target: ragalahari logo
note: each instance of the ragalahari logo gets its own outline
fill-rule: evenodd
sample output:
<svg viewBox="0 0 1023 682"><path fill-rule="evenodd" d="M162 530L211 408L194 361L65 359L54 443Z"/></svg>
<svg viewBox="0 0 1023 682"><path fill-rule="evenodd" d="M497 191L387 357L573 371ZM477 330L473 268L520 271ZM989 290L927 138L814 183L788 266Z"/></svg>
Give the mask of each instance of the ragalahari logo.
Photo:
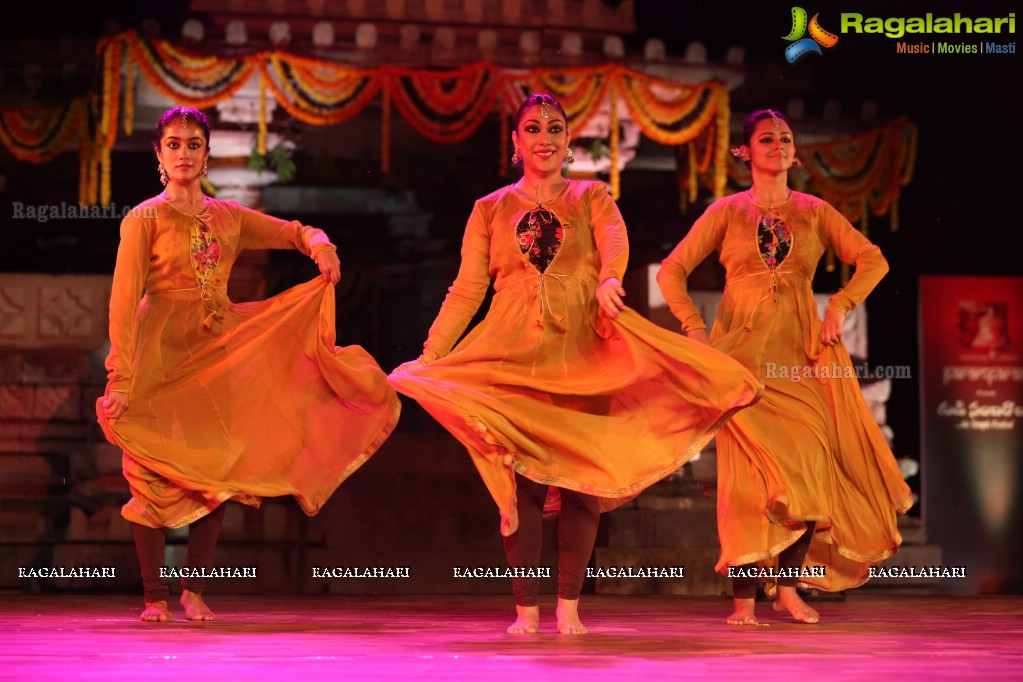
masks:
<svg viewBox="0 0 1023 682"><path fill-rule="evenodd" d="M821 47L832 48L838 43L838 36L822 28L818 21L819 13L807 22L807 11L800 7L792 7L792 30L783 39L792 42L785 49L786 59L790 64L794 64L811 52L822 55ZM803 37L808 30L810 37Z"/></svg>

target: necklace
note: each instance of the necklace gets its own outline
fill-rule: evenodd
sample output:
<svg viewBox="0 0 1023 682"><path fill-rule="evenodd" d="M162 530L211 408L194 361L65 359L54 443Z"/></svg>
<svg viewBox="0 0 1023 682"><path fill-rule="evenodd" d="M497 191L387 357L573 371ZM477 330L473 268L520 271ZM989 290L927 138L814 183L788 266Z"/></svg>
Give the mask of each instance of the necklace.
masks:
<svg viewBox="0 0 1023 682"><path fill-rule="evenodd" d="M531 196L524 191L521 185L524 179L515 183L513 187L518 193L538 206L548 203L559 196L562 191L567 187L568 181L562 177L559 183L550 185L549 187L555 190L549 194L547 199L542 199L541 187L538 183L534 185L535 196Z"/></svg>
<svg viewBox="0 0 1023 682"><path fill-rule="evenodd" d="M181 208L174 203L171 199L167 197L165 193L162 193L157 196L165 201L172 208L181 213L190 217L196 218L209 212L209 198L203 195L197 211L192 213ZM189 208L194 210L197 206L194 204L190 204Z"/></svg>
<svg viewBox="0 0 1023 682"><path fill-rule="evenodd" d="M781 201L775 204L766 205L757 201L752 187L745 191L751 202L759 209L763 212L775 212L792 198L792 193L791 189L788 190L785 198Z"/></svg>

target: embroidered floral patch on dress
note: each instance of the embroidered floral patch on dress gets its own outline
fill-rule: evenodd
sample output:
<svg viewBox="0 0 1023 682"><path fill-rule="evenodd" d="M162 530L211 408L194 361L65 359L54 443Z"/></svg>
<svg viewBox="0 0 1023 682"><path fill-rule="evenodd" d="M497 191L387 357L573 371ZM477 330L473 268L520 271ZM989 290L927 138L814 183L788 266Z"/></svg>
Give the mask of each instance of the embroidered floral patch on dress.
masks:
<svg viewBox="0 0 1023 682"><path fill-rule="evenodd" d="M769 268L774 269L781 265L790 251L792 238L789 228L780 218L768 215L762 215L758 225L757 241L761 257Z"/></svg>
<svg viewBox="0 0 1023 682"><path fill-rule="evenodd" d="M520 249L524 254L528 254L531 263L542 273L546 270L557 254L563 241L563 228L558 218L552 211L538 206L523 216L516 228L516 238Z"/></svg>
<svg viewBox="0 0 1023 682"><path fill-rule="evenodd" d="M220 243L213 231L207 223L196 217L193 221L191 232L191 264L198 283L204 293L208 285L213 278L218 268L220 256Z"/></svg>

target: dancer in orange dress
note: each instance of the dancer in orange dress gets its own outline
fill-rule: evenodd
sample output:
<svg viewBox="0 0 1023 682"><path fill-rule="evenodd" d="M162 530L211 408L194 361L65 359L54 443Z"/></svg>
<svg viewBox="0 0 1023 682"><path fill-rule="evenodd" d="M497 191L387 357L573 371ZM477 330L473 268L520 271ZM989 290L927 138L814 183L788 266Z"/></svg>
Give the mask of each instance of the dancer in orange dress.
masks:
<svg viewBox="0 0 1023 682"><path fill-rule="evenodd" d="M146 594L142 621L170 621L168 585L159 575L164 556L165 528L190 527L186 563L191 572L210 567L228 499L258 507L262 497L294 495L307 514L316 514L336 488L374 453L395 426L401 405L376 362L360 346L335 347L334 286L341 277L336 249L321 230L204 196L200 184L209 154L210 126L204 114L196 109L176 107L165 112L157 127L154 146L165 191L132 210L123 220L111 294L107 390L97 403L97 417L109 441L123 449L123 469L133 495L121 513L132 524ZM231 268L240 249L298 249L316 262L323 276L263 301L233 305L226 293ZM214 614L203 601L204 580L185 577L181 602L188 620L213 620Z"/></svg>
<svg viewBox="0 0 1023 682"><path fill-rule="evenodd" d="M566 180L560 173L571 141L565 112L550 94L533 94L519 108L512 140L523 169L522 179L477 201L465 229L459 272L432 327L420 358L400 366L389 378L395 389L415 399L465 445L498 507L509 565L521 569L536 567L540 559L542 515L549 489L560 496L558 632L585 633L578 614L579 593L593 547L600 510L616 507L681 466L705 445L734 411L755 401L759 388L751 374L727 356L655 326L624 305L621 283L628 259L628 239L621 214L602 182ZM517 613L509 633L535 633L539 629L538 580L526 577L512 579ZM486 318L459 341L493 281L495 293Z"/></svg>
<svg viewBox="0 0 1023 682"><path fill-rule="evenodd" d="M729 422L718 436L718 523L722 552L716 570L733 573L734 611L727 622L738 625L755 624L754 602L759 563L765 574L778 577L776 609L789 611L799 622L816 623L819 615L798 596L797 582L832 592L858 586L869 578L869 567L895 554L901 542L895 517L912 506L912 495L887 444L864 401L849 356L841 340L844 315L863 300L889 269L880 251L824 200L788 189L787 175L796 157L792 130L785 116L771 109L752 113L743 127L743 145L732 151L752 168L753 188L714 202L664 262L657 278L669 306L689 337L732 355L766 384L762 400ZM686 289L686 277L716 249L727 272L726 285L710 336ZM854 277L832 297L823 322L819 318L811 286L816 267L826 248L831 248L842 261L856 266Z"/></svg>

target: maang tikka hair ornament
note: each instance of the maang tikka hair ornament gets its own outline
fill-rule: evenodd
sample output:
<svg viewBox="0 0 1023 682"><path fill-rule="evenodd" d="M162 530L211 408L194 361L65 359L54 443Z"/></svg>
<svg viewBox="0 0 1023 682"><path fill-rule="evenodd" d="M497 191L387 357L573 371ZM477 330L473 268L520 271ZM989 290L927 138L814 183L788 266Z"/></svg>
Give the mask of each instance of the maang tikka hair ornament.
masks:
<svg viewBox="0 0 1023 682"><path fill-rule="evenodd" d="M186 128L189 122L187 113L182 109L180 116L180 124L181 128Z"/></svg>
<svg viewBox="0 0 1023 682"><path fill-rule="evenodd" d="M541 99L540 106L540 113L541 117L545 119L549 119L549 111L547 103Z"/></svg>

